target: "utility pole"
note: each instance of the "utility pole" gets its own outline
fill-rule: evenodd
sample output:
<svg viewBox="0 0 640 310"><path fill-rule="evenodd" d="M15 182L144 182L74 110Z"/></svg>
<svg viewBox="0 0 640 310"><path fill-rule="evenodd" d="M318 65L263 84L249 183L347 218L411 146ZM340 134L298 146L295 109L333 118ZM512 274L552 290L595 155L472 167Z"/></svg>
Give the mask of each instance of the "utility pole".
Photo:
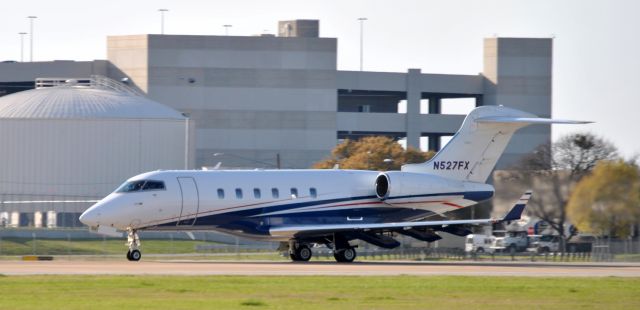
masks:
<svg viewBox="0 0 640 310"><path fill-rule="evenodd" d="M363 17L359 18L358 17L358 21L360 22L360 71L363 71L363 29L364 21L368 20L367 18Z"/></svg>
<svg viewBox="0 0 640 310"><path fill-rule="evenodd" d="M164 13L170 11L167 9L158 9L161 15L161 34L164 35Z"/></svg>
<svg viewBox="0 0 640 310"><path fill-rule="evenodd" d="M24 35L28 34L25 32L20 32L18 33L20 36L21 44L20 61L23 62L24 62Z"/></svg>
<svg viewBox="0 0 640 310"><path fill-rule="evenodd" d="M30 62L33 62L33 46L34 28L34 19L38 18L36 17L38 16L30 16L26 17L30 20Z"/></svg>

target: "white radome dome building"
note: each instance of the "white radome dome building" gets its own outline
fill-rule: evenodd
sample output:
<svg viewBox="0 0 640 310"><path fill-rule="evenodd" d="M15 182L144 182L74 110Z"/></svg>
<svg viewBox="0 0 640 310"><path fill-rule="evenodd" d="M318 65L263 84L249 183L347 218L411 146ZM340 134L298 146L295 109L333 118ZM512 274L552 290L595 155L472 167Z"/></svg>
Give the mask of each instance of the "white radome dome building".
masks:
<svg viewBox="0 0 640 310"><path fill-rule="evenodd" d="M189 165L189 120L179 112L161 104L148 99L122 84L103 77L93 77L89 80L37 79L35 89L0 97L0 221L7 226L32 225L36 227L77 224L77 215L93 203L82 201L100 199L112 191L127 178L143 172L161 169L183 169Z"/></svg>

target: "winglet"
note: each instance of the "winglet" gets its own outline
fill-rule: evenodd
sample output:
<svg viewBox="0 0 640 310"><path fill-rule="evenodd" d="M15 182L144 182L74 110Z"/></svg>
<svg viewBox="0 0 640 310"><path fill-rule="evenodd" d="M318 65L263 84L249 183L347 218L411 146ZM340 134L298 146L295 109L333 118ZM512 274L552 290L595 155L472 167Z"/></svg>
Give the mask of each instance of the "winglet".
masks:
<svg viewBox="0 0 640 310"><path fill-rule="evenodd" d="M519 200L512 208L504 217L501 221L508 221L519 220L526 206L532 195L532 191L530 190L524 193Z"/></svg>

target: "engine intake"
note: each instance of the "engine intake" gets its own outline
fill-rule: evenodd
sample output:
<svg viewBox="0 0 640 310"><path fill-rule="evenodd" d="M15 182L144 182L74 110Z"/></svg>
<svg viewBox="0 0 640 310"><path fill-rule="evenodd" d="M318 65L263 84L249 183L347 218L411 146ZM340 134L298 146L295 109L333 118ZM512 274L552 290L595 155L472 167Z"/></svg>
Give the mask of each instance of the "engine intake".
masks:
<svg viewBox="0 0 640 310"><path fill-rule="evenodd" d="M376 194L378 198L383 200L386 199L389 195L390 181L388 176L384 173L380 173L377 177L375 182L375 186Z"/></svg>

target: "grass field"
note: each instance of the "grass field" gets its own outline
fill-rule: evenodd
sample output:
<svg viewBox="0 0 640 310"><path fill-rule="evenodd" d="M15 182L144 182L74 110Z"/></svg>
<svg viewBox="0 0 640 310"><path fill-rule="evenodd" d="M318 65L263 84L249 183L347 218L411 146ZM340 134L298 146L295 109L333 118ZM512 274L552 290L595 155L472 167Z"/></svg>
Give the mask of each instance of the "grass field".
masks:
<svg viewBox="0 0 640 310"><path fill-rule="evenodd" d="M424 277L405 276L393 277L284 277L212 276L193 277L179 276L0 276L0 309L450 309L640 309L640 279L616 278L547 278L515 277L466 277L446 276Z"/></svg>

